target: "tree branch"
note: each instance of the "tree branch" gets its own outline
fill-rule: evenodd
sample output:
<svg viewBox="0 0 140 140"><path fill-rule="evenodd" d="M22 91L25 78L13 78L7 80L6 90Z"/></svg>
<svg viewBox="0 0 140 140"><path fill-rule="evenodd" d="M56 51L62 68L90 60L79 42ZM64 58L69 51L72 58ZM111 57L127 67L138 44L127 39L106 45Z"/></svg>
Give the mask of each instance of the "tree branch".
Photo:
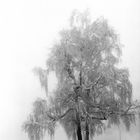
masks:
<svg viewBox="0 0 140 140"><path fill-rule="evenodd" d="M55 121L57 121L61 119L67 115L70 111L75 110L74 108L71 108L69 109L62 114L63 115L54 116L50 114L49 115L46 111L47 116L52 120Z"/></svg>

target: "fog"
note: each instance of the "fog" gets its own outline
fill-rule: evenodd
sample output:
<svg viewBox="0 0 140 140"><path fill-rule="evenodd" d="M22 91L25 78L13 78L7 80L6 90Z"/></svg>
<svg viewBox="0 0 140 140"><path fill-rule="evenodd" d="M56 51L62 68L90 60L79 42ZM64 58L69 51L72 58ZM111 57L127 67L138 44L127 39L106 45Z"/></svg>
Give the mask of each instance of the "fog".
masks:
<svg viewBox="0 0 140 140"><path fill-rule="evenodd" d="M109 24L114 27L114 28L120 36L122 44L124 44L123 53L121 64L129 69L130 73L130 78L133 85L133 98L140 100L140 61L140 4L139 0L94 0L49 0L7 0L3 1L0 1L0 140L28 140L27 135L22 131L21 126L31 111L33 101L38 97L44 97L44 90L41 88L37 77L33 74L32 69L36 66L45 67L45 62L48 56L49 50L58 37L58 32L62 29L67 26L71 12L75 9L82 11L88 8L90 11L93 19L102 16L107 19ZM115 127L106 131L103 135L94 138L100 140L104 139L109 140L119 140L121 131L121 139L123 140L127 139L140 140L140 123L137 121L137 125L132 127L131 132L126 132L123 126L119 129ZM62 128L58 128L55 136L55 140L63 140L67 138ZM50 91L52 91L55 81L51 76L49 86ZM49 139L47 135L47 139Z"/></svg>

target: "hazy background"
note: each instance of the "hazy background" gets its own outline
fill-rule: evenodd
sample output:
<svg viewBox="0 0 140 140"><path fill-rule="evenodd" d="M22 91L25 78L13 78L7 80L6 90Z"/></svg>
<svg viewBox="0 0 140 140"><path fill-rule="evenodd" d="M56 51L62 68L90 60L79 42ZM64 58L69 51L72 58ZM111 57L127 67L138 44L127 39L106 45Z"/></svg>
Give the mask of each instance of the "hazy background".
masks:
<svg viewBox="0 0 140 140"><path fill-rule="evenodd" d="M94 20L98 17L103 16L107 19L110 25L114 27L116 31L120 34L121 41L125 46L123 50L122 64L126 67L128 67L130 72L130 78L132 82L134 99L140 99L140 51L140 0L68 0L5 0L0 2L0 140L28 140L27 135L21 130L21 126L30 112L32 107L32 102L38 97L44 97L44 92L41 88L38 80L33 73L32 70L35 66L45 66L45 62L49 49L57 38L59 31L68 24L68 20L73 9L77 9L81 11L85 10L88 7ZM113 131L109 130L101 136L97 137L98 140L112 140L110 139L119 140L120 131L123 140L132 140L140 140L140 122L137 127L133 127L130 133L126 133L122 127L121 131L114 127ZM65 134L60 127L55 136L57 140L65 140L67 139ZM53 87L53 80L50 83L50 91Z"/></svg>

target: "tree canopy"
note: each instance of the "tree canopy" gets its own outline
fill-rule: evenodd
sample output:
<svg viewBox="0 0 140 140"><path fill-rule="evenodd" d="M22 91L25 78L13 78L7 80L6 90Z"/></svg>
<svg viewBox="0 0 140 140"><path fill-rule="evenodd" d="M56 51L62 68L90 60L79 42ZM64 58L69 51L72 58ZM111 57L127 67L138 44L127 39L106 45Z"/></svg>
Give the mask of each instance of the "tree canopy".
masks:
<svg viewBox="0 0 140 140"><path fill-rule="evenodd" d="M114 30L103 17L93 21L92 21L87 11L83 13L74 10L70 19L70 25L67 29L63 29L60 33L60 41L53 46L49 57L46 62L46 69L36 68L35 70L39 77L41 85L45 88L47 99L39 99L35 101L34 106L33 116L24 124L24 128L31 137L34 133L35 135L33 140L39 140L44 134L47 129L51 136L54 135L56 123L59 122L64 128L69 138L76 140L80 140L84 139L87 140L91 139L95 133L101 134L105 128L106 129L112 125L119 125L121 120L123 121L127 129L129 130L130 124L135 122L135 111L136 105L132 101L132 85L129 79L129 73L127 69L121 68L118 66L122 51L122 45L120 42L118 34L116 34ZM55 97L48 97L47 75L52 71L55 73L57 78L57 86L54 92Z"/></svg>

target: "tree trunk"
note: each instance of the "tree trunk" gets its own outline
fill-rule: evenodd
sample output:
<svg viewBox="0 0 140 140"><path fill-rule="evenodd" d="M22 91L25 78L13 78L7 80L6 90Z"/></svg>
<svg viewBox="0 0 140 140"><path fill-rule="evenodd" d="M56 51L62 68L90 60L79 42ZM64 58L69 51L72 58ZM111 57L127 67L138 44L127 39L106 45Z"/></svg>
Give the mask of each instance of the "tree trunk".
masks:
<svg viewBox="0 0 140 140"><path fill-rule="evenodd" d="M86 135L85 133L86 137L85 135L85 140L89 140L89 120L87 115L86 117L85 127ZM88 99L90 99L89 94L90 91L88 91L87 94ZM89 108L86 104L86 108L87 112L89 112Z"/></svg>
<svg viewBox="0 0 140 140"><path fill-rule="evenodd" d="M77 126L77 136L78 140L82 140L82 135L81 124L80 120L79 111L80 110L79 107L78 96L76 97L77 109L77 123L78 121ZM80 87L81 91L79 92L82 92L82 87L81 89L82 83L82 72L80 69L79 79ZM78 91L77 94L78 95L79 95ZM81 65L82 67L82 62Z"/></svg>
<svg viewBox="0 0 140 140"><path fill-rule="evenodd" d="M82 138L81 127L80 123L78 123L77 130L77 136L78 140L82 140Z"/></svg>
<svg viewBox="0 0 140 140"><path fill-rule="evenodd" d="M86 126L85 130L86 128L86 133L85 140L89 140L89 129L87 121L86 122Z"/></svg>

